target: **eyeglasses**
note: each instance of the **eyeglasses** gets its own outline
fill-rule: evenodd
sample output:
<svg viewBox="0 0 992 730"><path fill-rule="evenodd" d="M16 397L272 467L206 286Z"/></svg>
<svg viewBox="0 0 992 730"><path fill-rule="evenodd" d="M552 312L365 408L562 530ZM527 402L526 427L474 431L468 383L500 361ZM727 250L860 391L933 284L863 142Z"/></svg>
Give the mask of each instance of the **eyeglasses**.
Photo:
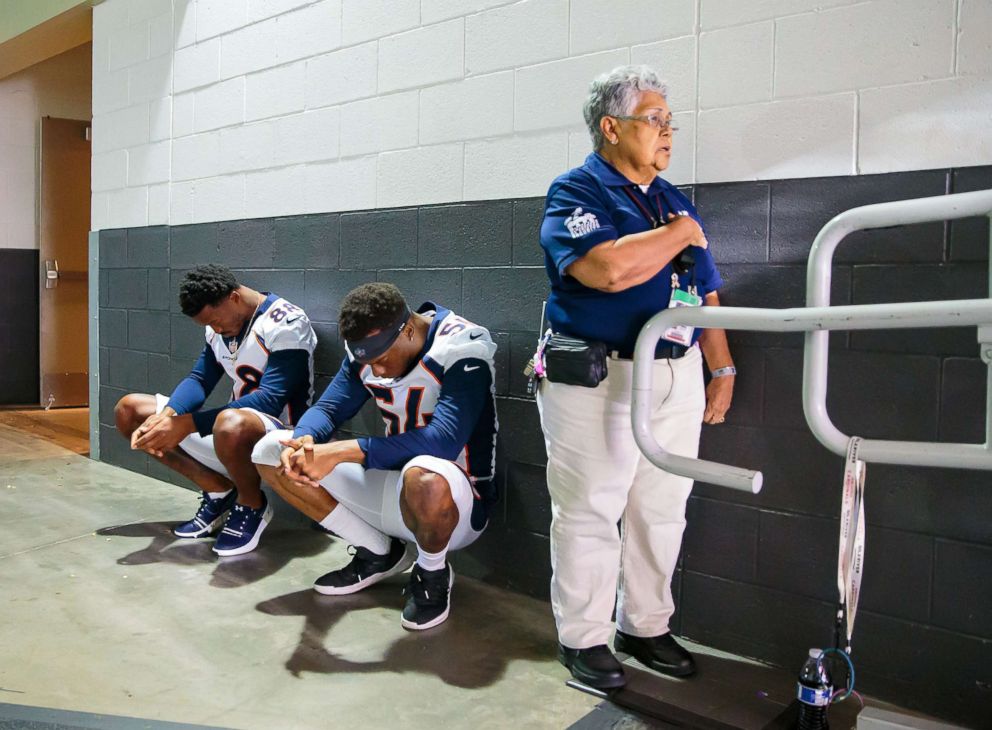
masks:
<svg viewBox="0 0 992 730"><path fill-rule="evenodd" d="M677 132L679 128L672 125L672 119L655 114L647 115L634 115L616 116L615 118L621 120L633 120L642 121L646 123L650 126L663 132L668 132L672 133Z"/></svg>

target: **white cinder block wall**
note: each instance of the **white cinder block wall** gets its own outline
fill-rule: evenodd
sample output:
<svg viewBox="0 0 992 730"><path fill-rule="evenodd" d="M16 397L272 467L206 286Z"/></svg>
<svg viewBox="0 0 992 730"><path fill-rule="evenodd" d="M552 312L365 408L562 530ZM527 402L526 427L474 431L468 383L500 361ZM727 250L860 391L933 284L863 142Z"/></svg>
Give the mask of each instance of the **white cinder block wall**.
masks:
<svg viewBox="0 0 992 730"><path fill-rule="evenodd" d="M551 178L582 160L591 147L581 119L581 102L593 75L627 62L652 64L670 83L670 102L680 130L669 179L678 183L856 174L992 163L992 0L504 0L107 0L94 8L93 79L94 146L93 229L169 224L544 194Z"/></svg>

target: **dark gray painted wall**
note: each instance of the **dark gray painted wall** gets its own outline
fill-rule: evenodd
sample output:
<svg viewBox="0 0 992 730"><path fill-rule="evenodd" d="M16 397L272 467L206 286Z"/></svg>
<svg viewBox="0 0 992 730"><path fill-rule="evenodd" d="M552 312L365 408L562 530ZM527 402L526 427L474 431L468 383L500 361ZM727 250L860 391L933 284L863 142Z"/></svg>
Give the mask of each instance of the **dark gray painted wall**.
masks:
<svg viewBox="0 0 992 730"><path fill-rule="evenodd" d="M39 252L34 249L0 249L0 310L5 314L0 320L0 352L4 353L4 362L0 372L0 405L38 404L39 400Z"/></svg>
<svg viewBox="0 0 992 730"><path fill-rule="evenodd" d="M174 293L183 271L198 263L219 262L234 267L249 285L275 291L308 309L321 341L316 362L322 389L343 355L334 320L342 294L366 280L393 281L416 303L431 298L492 329L498 342L499 478L504 497L483 540L455 559L459 570L536 596L547 596L549 507L543 472L545 456L536 407L526 394L521 370L533 347L546 280L537 238L543 200L524 199L360 212L101 232L100 308L102 457L109 462L172 480L162 467L130 452L112 429L112 404L128 390L168 392L188 370L202 345L202 331L177 312ZM690 500L683 554L675 588L680 604L672 629L704 643L798 669L808 646L829 644L834 610L836 549L842 461L815 442L805 426L800 399L802 335L731 333L739 375L734 407L724 426L704 429L703 456L765 471L765 489L756 497L699 484ZM988 724L992 695L992 497L987 473L870 466L867 490L868 541L863 595L854 644L861 689L970 724ZM691 191L708 227L709 239L726 284L721 296L727 305L785 307L804 304L806 256L815 233L834 214L856 205L992 187L992 167L868 176L701 185ZM982 441L986 380L973 330L832 334L830 410L840 429L867 437ZM840 248L834 273L833 304L988 297L988 222L968 220L856 234ZM367 410L351 427L356 434L380 428L375 414Z"/></svg>

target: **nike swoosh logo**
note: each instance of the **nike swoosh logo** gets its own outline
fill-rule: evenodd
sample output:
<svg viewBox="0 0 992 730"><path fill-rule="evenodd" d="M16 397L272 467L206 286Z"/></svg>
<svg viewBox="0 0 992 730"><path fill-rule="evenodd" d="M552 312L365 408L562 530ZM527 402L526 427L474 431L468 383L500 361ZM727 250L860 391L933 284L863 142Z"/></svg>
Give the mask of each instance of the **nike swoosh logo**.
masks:
<svg viewBox="0 0 992 730"><path fill-rule="evenodd" d="M465 366L464 370L465 372L469 372L480 368L482 366Z"/></svg>
<svg viewBox="0 0 992 730"><path fill-rule="evenodd" d="M482 332L478 332L470 334L470 340L474 340L477 339L482 336Z"/></svg>
<svg viewBox="0 0 992 730"><path fill-rule="evenodd" d="M296 315L296 316L289 318L286 319L286 323L288 324L293 322L299 319L302 315Z"/></svg>

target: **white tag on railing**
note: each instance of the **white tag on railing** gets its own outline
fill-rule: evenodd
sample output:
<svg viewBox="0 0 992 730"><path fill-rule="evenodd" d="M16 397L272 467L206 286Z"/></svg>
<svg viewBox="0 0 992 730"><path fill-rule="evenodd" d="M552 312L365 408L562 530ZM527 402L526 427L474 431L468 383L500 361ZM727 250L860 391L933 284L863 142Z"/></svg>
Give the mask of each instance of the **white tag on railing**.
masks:
<svg viewBox="0 0 992 730"><path fill-rule="evenodd" d="M837 579L840 609L845 619L846 651L850 653L863 570L865 547L864 495L866 474L866 464L857 458L862 439L853 436L849 441L845 467L839 537Z"/></svg>

